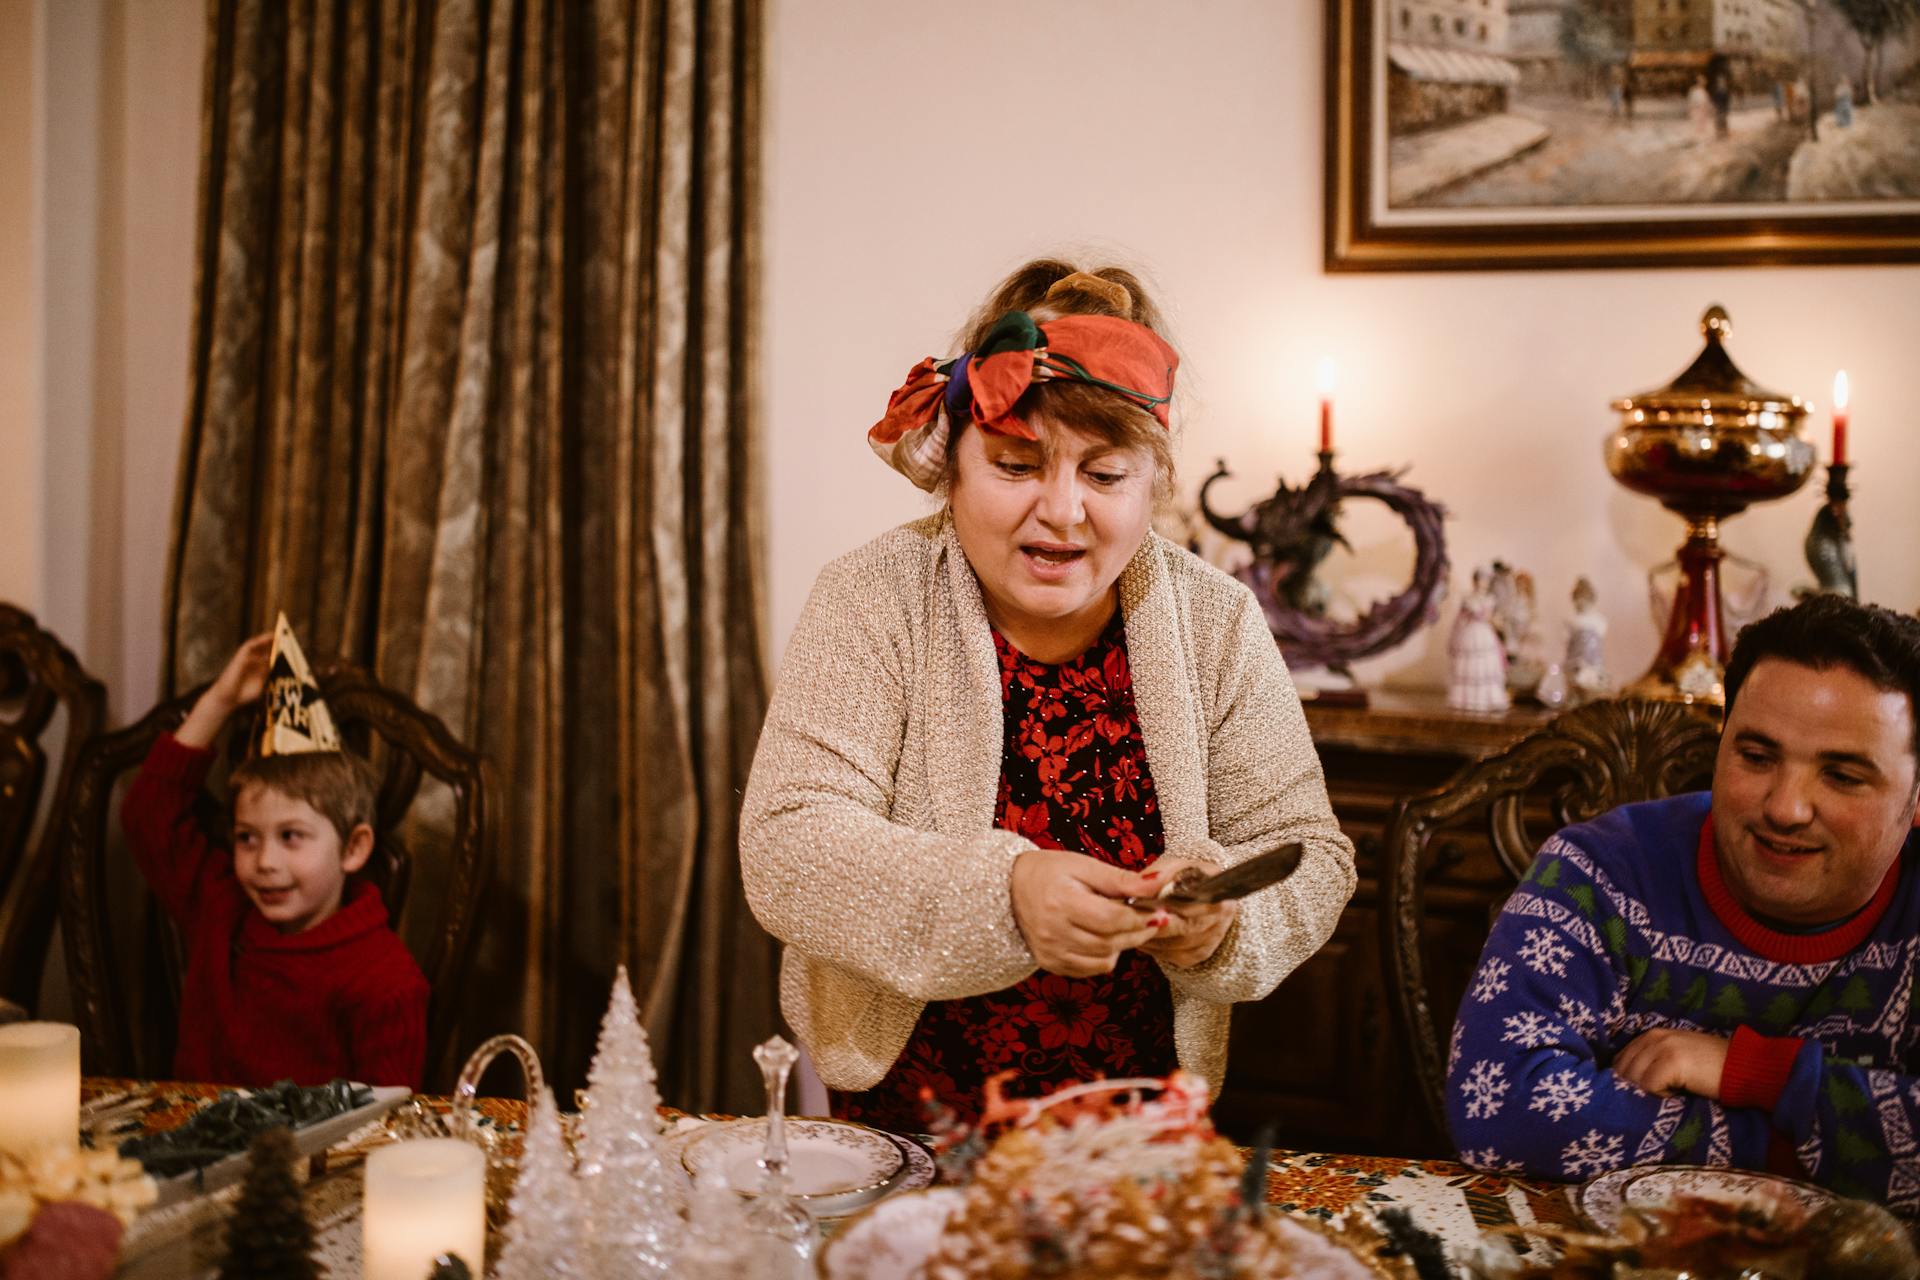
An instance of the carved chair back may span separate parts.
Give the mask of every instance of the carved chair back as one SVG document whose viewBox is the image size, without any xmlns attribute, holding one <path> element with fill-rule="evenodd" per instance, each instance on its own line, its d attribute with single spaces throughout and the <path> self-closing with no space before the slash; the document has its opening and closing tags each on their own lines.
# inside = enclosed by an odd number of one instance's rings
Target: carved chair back
<svg viewBox="0 0 1920 1280">
<path fill-rule="evenodd" d="M 1480 826 L 1509 890 L 1524 876 L 1541 841 L 1561 827 L 1591 819 L 1619 805 L 1702 789 L 1710 784 L 1719 728 L 1702 714 L 1680 705 L 1623 699 L 1596 702 L 1571 710 L 1498 754 L 1468 766 L 1442 788 L 1397 801 L 1390 817 L 1383 856 L 1382 963 L 1428 1113 L 1438 1134 L 1444 1134 L 1445 1040 L 1469 973 L 1436 974 L 1427 931 L 1426 900 L 1430 885 L 1450 859 L 1442 834 Z"/>
<path fill-rule="evenodd" d="M 393 926 L 410 948 L 431 985 L 427 1070 L 429 1082 L 450 1076 L 451 1016 L 468 960 L 473 925 L 489 878 L 493 848 L 487 818 L 488 771 L 480 756 L 457 741 L 441 721 L 351 664 L 337 660 L 317 666 L 315 673 L 344 743 L 372 761 L 379 781 L 375 819 L 376 853 L 362 873 L 380 887 Z M 89 1072 L 145 1078 L 163 1077 L 170 1068 L 180 995 L 181 951 L 178 938 L 142 888 L 119 840 L 117 800 L 120 784 L 133 775 L 158 737 L 183 721 L 204 687 L 158 705 L 134 726 L 92 738 L 81 750 L 60 819 L 68 856 L 60 901 L 69 972 Z M 238 712 L 224 733 L 223 761 L 237 761 L 257 721 L 256 708 Z M 224 816 L 207 819 L 224 830 Z"/>
<path fill-rule="evenodd" d="M 51 816 L 58 791 L 66 785 L 82 743 L 99 731 L 105 712 L 105 690 L 55 636 L 39 627 L 33 616 L 13 606 L 0 603 L 0 1011 L 9 1002 L 23 1011 L 35 1008 L 51 943 L 58 896 Z M 57 756 L 60 768 L 50 771 L 48 762 Z"/>
</svg>

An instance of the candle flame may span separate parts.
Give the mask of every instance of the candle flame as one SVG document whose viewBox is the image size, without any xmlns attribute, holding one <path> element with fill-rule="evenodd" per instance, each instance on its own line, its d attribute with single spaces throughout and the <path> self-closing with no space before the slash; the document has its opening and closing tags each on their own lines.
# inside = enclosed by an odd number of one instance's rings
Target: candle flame
<svg viewBox="0 0 1920 1280">
<path fill-rule="evenodd" d="M 1331 398 L 1336 388 L 1338 369 L 1337 362 L 1330 356 L 1324 356 L 1319 360 L 1317 374 L 1317 383 L 1319 394 L 1323 399 Z"/>
<path fill-rule="evenodd" d="M 1847 372 L 1842 370 L 1835 374 L 1833 389 L 1833 404 L 1836 412 L 1843 412 L 1848 408 L 1849 392 L 1849 382 Z"/>
</svg>

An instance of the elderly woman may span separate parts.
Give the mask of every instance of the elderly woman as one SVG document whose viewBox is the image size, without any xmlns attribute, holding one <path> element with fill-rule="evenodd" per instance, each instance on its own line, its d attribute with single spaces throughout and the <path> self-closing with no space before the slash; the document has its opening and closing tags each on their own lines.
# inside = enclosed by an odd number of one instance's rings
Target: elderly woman
<svg viewBox="0 0 1920 1280">
<path fill-rule="evenodd" d="M 834 1095 L 835 1113 L 896 1131 L 924 1129 L 923 1089 L 964 1117 L 977 1114 L 983 1081 L 1011 1068 L 1020 1093 L 1102 1075 L 1161 1075 L 1180 1065 L 1218 1086 L 1224 1074 L 1230 1004 L 1261 998 L 1327 939 L 1355 883 L 1351 845 L 1338 831 L 1294 688 L 1251 591 L 1150 530 L 1153 506 L 1173 490 L 1169 408 L 1177 359 L 1145 290 L 1130 273 L 1039 260 L 1004 281 L 970 326 L 960 358 L 919 363 L 868 438 L 883 460 L 946 501 L 938 513 L 888 532 L 822 572 L 792 638 L 755 758 L 740 831 L 745 889 L 759 921 L 784 943 L 782 1007 Z M 1294 876 L 1237 904 L 1138 907 L 1186 867 L 1214 871 L 1296 840 L 1306 851 Z"/>
</svg>

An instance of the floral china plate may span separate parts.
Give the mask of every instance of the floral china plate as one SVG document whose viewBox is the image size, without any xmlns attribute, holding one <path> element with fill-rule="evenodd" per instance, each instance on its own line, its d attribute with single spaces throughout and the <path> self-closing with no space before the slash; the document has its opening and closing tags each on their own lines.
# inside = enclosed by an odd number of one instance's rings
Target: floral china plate
<svg viewBox="0 0 1920 1280">
<path fill-rule="evenodd" d="M 1574 1194 L 1575 1207 L 1596 1229 L 1609 1234 L 1616 1232 L 1628 1207 L 1650 1207 L 1671 1201 L 1677 1195 L 1692 1195 L 1731 1201 L 1747 1201 L 1769 1206 L 1786 1202 L 1810 1214 L 1833 1199 L 1832 1193 L 1813 1185 L 1769 1173 L 1686 1165 L 1631 1166 L 1602 1174 L 1579 1187 Z"/>
<path fill-rule="evenodd" d="M 793 1196 L 817 1218 L 848 1214 L 894 1191 L 927 1186 L 934 1178 L 933 1156 L 915 1142 L 857 1124 L 827 1119 L 792 1119 L 787 1122 L 790 1184 Z M 681 1163 L 695 1180 L 710 1171 L 718 1171 L 728 1184 L 743 1195 L 757 1194 L 763 1178 L 759 1163 L 767 1134 L 764 1118 L 712 1124 L 690 1135 L 681 1152 Z"/>
</svg>

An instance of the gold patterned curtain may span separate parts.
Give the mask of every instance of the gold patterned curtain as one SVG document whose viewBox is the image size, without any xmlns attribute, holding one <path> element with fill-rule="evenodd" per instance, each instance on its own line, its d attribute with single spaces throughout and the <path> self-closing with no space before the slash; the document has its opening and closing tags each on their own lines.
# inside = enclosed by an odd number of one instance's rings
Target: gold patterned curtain
<svg viewBox="0 0 1920 1280">
<path fill-rule="evenodd" d="M 191 400 L 179 480 L 167 608 L 167 679 L 177 691 L 215 674 L 237 642 L 285 609 L 313 654 L 342 653 L 435 713 L 492 762 L 499 854 L 466 989 L 457 993 L 462 1047 L 504 1029 L 533 1039 L 562 1087 L 581 1081 L 616 962 L 628 964 L 654 1033 L 667 1099 L 688 1107 L 750 1106 L 759 1080 L 747 1048 L 777 1027 L 774 947 L 748 915 L 738 884 L 734 823 L 765 698 L 753 412 L 761 0 L 209 0 Z"/>
</svg>

